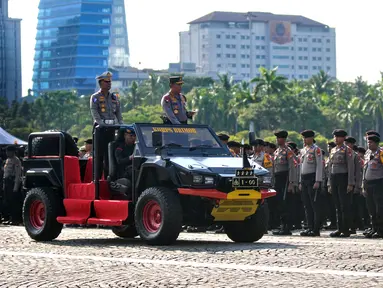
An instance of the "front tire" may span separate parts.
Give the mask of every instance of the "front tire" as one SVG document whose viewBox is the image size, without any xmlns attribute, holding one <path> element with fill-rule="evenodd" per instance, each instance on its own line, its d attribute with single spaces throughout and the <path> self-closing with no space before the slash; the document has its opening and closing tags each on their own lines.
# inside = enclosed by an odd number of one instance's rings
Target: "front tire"
<svg viewBox="0 0 383 288">
<path fill-rule="evenodd" d="M 267 230 L 268 224 L 268 209 L 266 201 L 265 203 L 260 205 L 257 210 L 256 213 L 249 218 L 242 222 L 234 221 L 236 222 L 226 222 L 224 225 L 224 229 L 227 235 L 232 241 L 242 243 L 250 243 L 255 242 L 261 239 Z"/>
<path fill-rule="evenodd" d="M 145 190 L 138 199 L 135 210 L 135 226 L 141 238 L 150 245 L 169 245 L 175 242 L 181 232 L 182 222 L 182 209 L 178 194 L 168 188 L 158 187 L 153 187 Z"/>
<path fill-rule="evenodd" d="M 32 188 L 27 194 L 23 206 L 23 220 L 25 228 L 29 236 L 36 241 L 50 241 L 58 237 L 62 231 L 63 225 L 56 220 L 58 216 L 62 216 L 64 210 L 62 201 L 56 192 L 48 188 Z"/>
</svg>

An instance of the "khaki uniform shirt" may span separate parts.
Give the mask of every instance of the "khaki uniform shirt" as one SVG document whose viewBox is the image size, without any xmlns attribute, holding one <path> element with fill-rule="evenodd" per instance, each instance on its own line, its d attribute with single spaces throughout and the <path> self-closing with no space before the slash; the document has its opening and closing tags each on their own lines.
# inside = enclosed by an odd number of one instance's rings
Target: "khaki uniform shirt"
<svg viewBox="0 0 383 288">
<path fill-rule="evenodd" d="M 169 92 L 162 97 L 161 101 L 161 105 L 165 114 L 172 124 L 181 124 L 181 120 L 183 122 L 188 120 L 189 119 L 188 114 L 186 107 L 186 98 L 183 94 L 174 95 L 170 92 Z"/>
<path fill-rule="evenodd" d="M 372 152 L 371 150 L 367 150 L 364 159 L 363 180 L 369 181 L 372 180 L 382 179 L 383 177 L 383 151 L 380 147 L 376 152 Z"/>
<path fill-rule="evenodd" d="M 312 146 L 308 147 L 304 147 L 301 151 L 300 159 L 301 167 L 300 172 L 301 170 L 301 176 L 304 175 L 311 174 L 315 173 L 315 181 L 318 182 L 322 182 L 324 177 L 323 172 L 324 167 L 323 166 L 323 158 L 322 151 L 317 145 L 313 144 Z"/>
<path fill-rule="evenodd" d="M 18 190 L 20 188 L 22 173 L 22 168 L 21 161 L 15 156 L 7 159 L 4 166 L 4 178 L 9 178 L 14 179 L 15 183 L 14 190 Z"/>
<path fill-rule="evenodd" d="M 332 175 L 337 174 L 348 174 L 348 185 L 355 186 L 355 171 L 354 152 L 352 149 L 343 144 L 342 146 L 333 148 L 330 153 L 328 166 L 329 170 L 328 187 L 331 182 Z"/>
<path fill-rule="evenodd" d="M 93 119 L 95 123 L 99 124 L 105 124 L 105 120 L 111 121 L 112 119 L 114 122 L 114 124 L 123 124 L 123 120 L 121 112 L 120 102 L 115 94 L 109 92 L 107 96 L 102 95 L 101 90 L 91 96 L 90 101 L 90 108 Z"/>
<path fill-rule="evenodd" d="M 282 147 L 278 147 L 278 149 L 274 152 L 273 167 L 273 173 L 274 177 L 276 173 L 284 172 L 288 171 L 289 173 L 289 182 L 294 184 L 297 179 L 296 178 L 296 173 L 294 159 L 294 154 L 292 150 L 286 145 Z"/>
</svg>

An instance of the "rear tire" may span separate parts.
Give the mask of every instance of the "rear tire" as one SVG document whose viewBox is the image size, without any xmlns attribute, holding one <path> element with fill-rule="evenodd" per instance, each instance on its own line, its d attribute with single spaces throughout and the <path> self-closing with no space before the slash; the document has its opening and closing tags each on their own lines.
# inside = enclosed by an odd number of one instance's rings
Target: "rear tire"
<svg viewBox="0 0 383 288">
<path fill-rule="evenodd" d="M 268 208 L 266 202 L 259 206 L 255 214 L 246 220 L 242 222 L 235 221 L 231 222 L 226 222 L 224 225 L 224 229 L 227 235 L 231 240 L 235 242 L 246 243 L 250 243 L 255 242 L 261 239 L 267 230 L 268 224 Z"/>
<path fill-rule="evenodd" d="M 126 225 L 122 226 L 114 227 L 113 226 L 112 231 L 116 236 L 123 238 L 134 238 L 139 235 L 138 234 L 138 233 L 135 226 L 133 225 Z"/>
<path fill-rule="evenodd" d="M 153 187 L 145 190 L 138 199 L 135 210 L 135 226 L 141 238 L 150 245 L 169 245 L 175 242 L 178 237 L 182 227 L 182 208 L 178 194 L 168 188 L 160 187 Z"/>
<path fill-rule="evenodd" d="M 50 241 L 58 237 L 62 231 L 63 225 L 56 220 L 58 216 L 62 216 L 64 211 L 62 200 L 54 190 L 47 188 L 33 188 L 27 193 L 23 207 L 23 220 L 26 231 L 31 238 L 37 241 Z"/>
<path fill-rule="evenodd" d="M 37 137 L 32 140 L 32 155 L 36 156 L 59 155 L 59 138 L 55 137 L 56 138 L 41 137 Z M 72 156 L 78 156 L 78 148 L 72 137 L 67 132 L 59 131 L 64 134 L 65 140 L 65 155 Z M 53 132 L 51 129 L 44 132 Z"/>
</svg>

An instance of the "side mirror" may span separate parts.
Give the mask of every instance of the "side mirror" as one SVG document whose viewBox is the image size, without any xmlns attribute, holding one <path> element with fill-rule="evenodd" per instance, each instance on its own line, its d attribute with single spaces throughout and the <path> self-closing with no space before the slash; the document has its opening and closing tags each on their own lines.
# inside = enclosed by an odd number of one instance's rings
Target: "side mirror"
<svg viewBox="0 0 383 288">
<path fill-rule="evenodd" d="M 253 132 L 249 132 L 249 144 L 252 145 L 252 144 L 255 140 L 255 133 Z"/>
<path fill-rule="evenodd" d="M 162 139 L 162 132 L 156 131 L 157 132 L 152 132 L 152 143 L 153 147 L 159 147 L 163 146 Z"/>
</svg>

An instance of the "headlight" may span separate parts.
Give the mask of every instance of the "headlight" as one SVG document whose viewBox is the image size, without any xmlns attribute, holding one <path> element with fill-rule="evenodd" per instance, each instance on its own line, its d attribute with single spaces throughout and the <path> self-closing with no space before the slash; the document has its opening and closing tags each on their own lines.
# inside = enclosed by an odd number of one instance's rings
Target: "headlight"
<svg viewBox="0 0 383 288">
<path fill-rule="evenodd" d="M 205 182 L 203 183 L 207 184 L 212 185 L 214 184 L 214 178 L 212 177 L 205 177 Z"/>
<path fill-rule="evenodd" d="M 201 175 L 193 175 L 193 183 L 198 184 L 202 184 L 203 182 L 203 176 Z"/>
<path fill-rule="evenodd" d="M 193 175 L 193 184 L 200 184 L 213 185 L 214 183 L 214 177 L 209 176 L 197 175 Z"/>
</svg>

